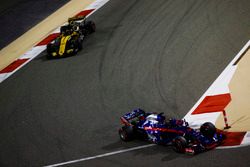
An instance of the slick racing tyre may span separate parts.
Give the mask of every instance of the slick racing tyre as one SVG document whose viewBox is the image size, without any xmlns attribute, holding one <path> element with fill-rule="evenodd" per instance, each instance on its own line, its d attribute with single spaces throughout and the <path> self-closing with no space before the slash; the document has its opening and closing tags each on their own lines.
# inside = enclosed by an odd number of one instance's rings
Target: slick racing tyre
<svg viewBox="0 0 250 167">
<path fill-rule="evenodd" d="M 130 140 L 134 139 L 134 130 L 132 126 L 123 126 L 123 127 L 119 129 L 119 135 L 121 139 L 121 140 L 126 141 L 132 141 Z"/>
<path fill-rule="evenodd" d="M 53 48 L 52 44 L 50 43 L 48 44 L 46 50 L 47 48 L 47 58 L 49 59 L 53 58 L 52 53 L 54 49 Z"/>
<path fill-rule="evenodd" d="M 96 31 L 96 26 L 94 22 L 92 21 L 87 21 L 86 23 L 86 27 L 89 33 L 90 34 Z"/>
<path fill-rule="evenodd" d="M 68 53 L 68 55 L 73 56 L 77 54 L 82 48 L 82 44 L 80 38 L 76 37 L 73 38 L 75 39 L 71 39 L 70 44 L 70 45 L 69 49 L 73 49 L 73 52 L 72 53 Z"/>
<path fill-rule="evenodd" d="M 60 29 L 60 34 L 65 33 L 66 33 L 66 32 L 69 28 L 69 26 L 65 25 L 67 26 L 61 26 Z"/>
<path fill-rule="evenodd" d="M 187 142 L 185 138 L 183 136 L 179 136 L 175 138 L 175 140 L 174 138 L 172 142 L 173 150 L 179 153 L 185 153 L 185 150 L 187 146 Z"/>
<path fill-rule="evenodd" d="M 213 123 L 209 122 L 205 122 L 207 123 L 202 124 L 200 128 L 200 130 L 201 134 L 205 136 L 205 137 L 212 138 L 216 132 L 216 128 Z"/>
<path fill-rule="evenodd" d="M 83 39 L 82 41 L 79 37 L 77 40 L 77 44 L 79 52 L 81 49 L 82 51 L 83 45 Z"/>
</svg>

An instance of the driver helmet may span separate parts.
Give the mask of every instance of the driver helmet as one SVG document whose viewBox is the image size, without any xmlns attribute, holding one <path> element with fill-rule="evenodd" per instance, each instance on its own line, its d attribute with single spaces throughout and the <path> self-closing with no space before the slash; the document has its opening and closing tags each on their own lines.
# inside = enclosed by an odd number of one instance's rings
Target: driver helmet
<svg viewBox="0 0 250 167">
<path fill-rule="evenodd" d="M 154 113 L 152 115 L 151 113 L 148 117 L 147 115 L 147 120 L 153 123 L 154 124 L 161 124 L 165 122 L 165 116 L 163 116 L 163 113 L 158 114 Z"/>
<path fill-rule="evenodd" d="M 157 121 L 160 123 L 164 123 L 166 118 L 165 117 L 163 114 L 165 113 L 161 113 L 157 115 Z"/>
<path fill-rule="evenodd" d="M 179 126 L 183 125 L 184 121 L 182 120 L 180 120 L 174 119 L 173 118 L 169 120 L 170 124 L 172 125 Z"/>
</svg>

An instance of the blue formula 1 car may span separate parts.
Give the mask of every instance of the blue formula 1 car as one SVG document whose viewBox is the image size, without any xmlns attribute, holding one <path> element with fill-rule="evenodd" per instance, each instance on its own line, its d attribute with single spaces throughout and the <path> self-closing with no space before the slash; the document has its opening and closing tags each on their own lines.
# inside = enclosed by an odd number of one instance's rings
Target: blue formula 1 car
<svg viewBox="0 0 250 167">
<path fill-rule="evenodd" d="M 201 125 L 200 129 L 194 129 L 188 126 L 190 125 L 185 120 L 181 120 L 171 119 L 168 121 L 166 121 L 165 116 L 161 113 L 147 113 L 141 109 L 136 109 L 120 117 L 123 126 L 119 130 L 119 134 L 120 138 L 124 141 L 129 141 L 133 139 L 138 138 L 152 142 L 157 144 L 166 145 L 171 145 L 176 152 L 183 153 L 195 154 L 209 150 L 210 150 L 220 145 L 223 141 L 224 137 L 223 133 L 216 129 L 212 123 L 208 122 Z"/>
</svg>

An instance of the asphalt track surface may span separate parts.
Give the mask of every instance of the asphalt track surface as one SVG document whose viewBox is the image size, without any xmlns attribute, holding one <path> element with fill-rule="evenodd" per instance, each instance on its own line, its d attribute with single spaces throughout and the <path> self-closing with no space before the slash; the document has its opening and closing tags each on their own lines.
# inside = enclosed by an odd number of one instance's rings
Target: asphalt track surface
<svg viewBox="0 0 250 167">
<path fill-rule="evenodd" d="M 97 32 L 86 39 L 84 48 L 77 56 L 58 60 L 47 60 L 44 52 L 34 60 L 5 81 L 0 84 L 0 151 L 0 166 L 37 166 L 48 165 L 143 145 L 147 143 L 140 141 L 134 141 L 127 143 L 121 142 L 116 131 L 120 128 L 119 116 L 136 107 L 140 107 L 148 111 L 164 112 L 169 117 L 182 118 L 249 39 L 250 31 L 249 27 L 250 9 L 250 0 L 233 1 L 209 0 L 205 1 L 179 0 L 174 1 L 156 0 L 112 0 L 90 17 L 96 22 Z M 154 146 L 149 148 L 82 162 L 70 165 L 71 166 L 160 166 L 250 166 L 249 154 L 250 147 L 222 150 L 214 150 L 193 157 L 174 153 L 170 147 Z"/>
</svg>

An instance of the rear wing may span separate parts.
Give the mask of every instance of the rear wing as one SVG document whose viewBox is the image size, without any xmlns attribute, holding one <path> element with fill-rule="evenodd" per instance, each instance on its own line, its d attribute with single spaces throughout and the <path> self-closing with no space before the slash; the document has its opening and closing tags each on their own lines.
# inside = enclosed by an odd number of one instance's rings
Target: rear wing
<svg viewBox="0 0 250 167">
<path fill-rule="evenodd" d="M 130 120 L 132 120 L 132 119 L 143 115 L 144 116 L 146 114 L 145 111 L 141 110 L 143 109 L 137 108 L 139 109 L 135 109 L 131 111 L 132 112 L 126 114 L 121 117 L 120 118 L 122 123 L 126 125 L 132 125 L 130 124 Z"/>
<path fill-rule="evenodd" d="M 86 18 L 86 16 L 84 15 L 82 16 L 76 16 L 68 18 L 68 22 L 71 23 L 69 22 L 76 21 L 85 20 Z"/>
</svg>

